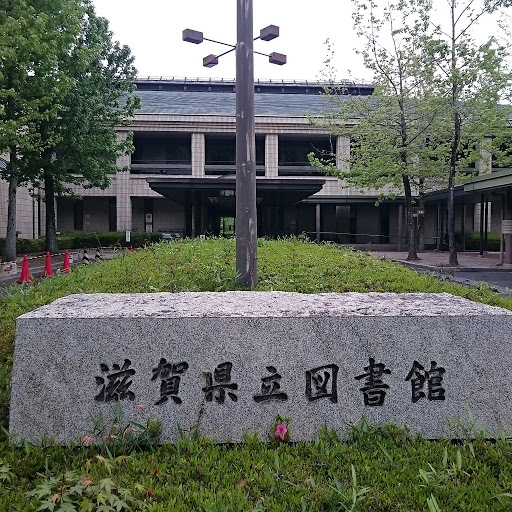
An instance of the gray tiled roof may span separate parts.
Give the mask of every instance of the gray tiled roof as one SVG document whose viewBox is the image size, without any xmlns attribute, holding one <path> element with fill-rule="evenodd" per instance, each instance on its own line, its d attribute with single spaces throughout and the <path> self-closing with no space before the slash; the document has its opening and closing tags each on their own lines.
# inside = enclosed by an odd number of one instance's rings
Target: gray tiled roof
<svg viewBox="0 0 512 512">
<path fill-rule="evenodd" d="M 236 97 L 234 92 L 163 91 L 143 91 L 138 91 L 143 106 L 137 113 L 142 114 L 195 115 L 230 116 L 234 116 L 236 107 Z M 317 115 L 332 109 L 332 105 L 325 96 L 313 94 L 287 94 L 255 93 L 255 116 L 302 117 L 308 114 Z"/>
</svg>

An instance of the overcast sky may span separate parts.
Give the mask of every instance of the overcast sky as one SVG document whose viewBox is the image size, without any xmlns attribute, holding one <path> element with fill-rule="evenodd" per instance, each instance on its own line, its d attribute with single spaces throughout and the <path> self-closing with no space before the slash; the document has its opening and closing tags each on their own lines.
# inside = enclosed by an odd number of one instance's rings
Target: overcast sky
<svg viewBox="0 0 512 512">
<path fill-rule="evenodd" d="M 236 0 L 93 0 L 98 14 L 107 18 L 117 40 L 131 48 L 139 76 L 235 78 L 235 60 L 234 53 L 221 58 L 218 65 L 212 68 L 202 67 L 202 59 L 205 55 L 222 53 L 225 47 L 206 41 L 199 45 L 182 42 L 182 29 L 189 28 L 202 31 L 205 37 L 229 43 L 236 44 Z M 277 52 L 286 54 L 289 62 L 284 66 L 269 64 L 267 57 L 255 55 L 255 77 L 262 79 L 276 79 L 317 80 L 325 67 L 323 63 L 327 54 L 325 42 L 328 37 L 334 45 L 336 77 L 340 79 L 350 79 L 371 81 L 372 77 L 369 71 L 364 68 L 361 57 L 355 54 L 354 48 L 361 45 L 352 28 L 352 3 L 348 0 L 254 0 L 254 34 L 258 34 L 260 29 L 271 24 L 280 26 L 280 37 L 270 42 L 259 41 L 255 42 L 255 50 L 265 53 Z M 496 23 L 491 21 L 478 30 L 486 37 L 496 32 Z"/>
</svg>

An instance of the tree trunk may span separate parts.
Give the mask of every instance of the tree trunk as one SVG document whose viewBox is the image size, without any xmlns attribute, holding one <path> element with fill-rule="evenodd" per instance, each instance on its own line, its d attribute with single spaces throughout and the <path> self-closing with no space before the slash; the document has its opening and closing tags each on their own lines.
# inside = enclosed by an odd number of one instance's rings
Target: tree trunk
<svg viewBox="0 0 512 512">
<path fill-rule="evenodd" d="M 455 218 L 454 197 L 455 175 L 456 171 L 457 153 L 460 137 L 460 127 L 461 121 L 459 113 L 455 113 L 454 120 L 454 136 L 452 144 L 449 174 L 448 187 L 447 214 L 447 226 L 449 255 L 449 266 L 459 266 L 457 255 L 455 236 Z"/>
<path fill-rule="evenodd" d="M 10 162 L 9 163 L 9 172 L 8 209 L 7 224 L 6 239 L 3 257 L 4 262 L 14 261 L 16 257 L 16 204 L 18 183 L 19 179 L 18 156 L 17 148 L 14 143 L 9 149 Z M 9 97 L 7 101 L 7 120 L 11 121 L 15 119 L 16 115 L 15 106 L 13 98 Z M 6 71 L 7 83 L 7 88 L 10 89 L 13 87 L 13 70 Z"/>
<path fill-rule="evenodd" d="M 455 234 L 455 219 L 454 196 L 454 189 L 452 175 L 450 170 L 450 178 L 451 184 L 449 184 L 448 194 L 447 209 L 447 226 L 448 236 L 449 258 L 449 266 L 459 266 L 456 247 Z"/>
<path fill-rule="evenodd" d="M 58 249 L 56 231 L 55 204 L 54 184 L 53 177 L 50 173 L 45 170 L 44 173 L 45 198 L 46 206 L 46 250 L 52 254 L 54 254 Z"/>
<path fill-rule="evenodd" d="M 16 149 L 11 149 L 10 154 L 10 172 L 8 198 L 8 204 L 7 227 L 5 246 L 2 261 L 7 262 L 14 261 L 16 257 L 16 205 L 18 180 L 17 154 Z"/>
<path fill-rule="evenodd" d="M 424 180 L 420 178 L 419 182 L 419 186 L 418 203 L 419 210 L 417 220 L 418 218 L 418 252 L 425 252 L 425 236 L 424 221 L 425 217 L 424 213 L 420 213 L 425 211 L 424 190 L 423 184 Z"/>
<path fill-rule="evenodd" d="M 461 122 L 461 118 L 458 110 L 458 83 L 456 77 L 457 66 L 456 53 L 456 42 L 457 38 L 455 33 L 457 20 L 455 18 L 455 8 L 456 4 L 455 0 L 451 0 L 450 9 L 451 7 L 451 22 L 452 26 L 451 43 L 451 55 L 452 107 L 454 110 L 454 129 L 451 149 L 448 185 L 447 214 L 447 227 L 449 254 L 449 265 L 454 266 L 459 266 L 457 255 L 455 240 L 455 219 L 454 196 L 454 189 L 458 147 L 460 142 Z"/>
<path fill-rule="evenodd" d="M 416 231 L 414 219 L 413 215 L 412 200 L 412 195 L 411 190 L 410 181 L 408 176 L 404 175 L 403 178 L 405 197 L 407 220 L 408 244 L 408 254 L 407 261 L 411 261 L 418 260 L 416 244 Z"/>
</svg>

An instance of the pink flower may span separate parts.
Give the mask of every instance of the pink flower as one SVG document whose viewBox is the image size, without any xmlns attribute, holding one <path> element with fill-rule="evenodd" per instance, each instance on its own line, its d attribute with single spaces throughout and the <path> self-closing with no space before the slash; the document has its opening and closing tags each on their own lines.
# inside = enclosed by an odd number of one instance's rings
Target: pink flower
<svg viewBox="0 0 512 512">
<path fill-rule="evenodd" d="M 275 436 L 276 440 L 278 440 L 285 441 L 288 431 L 285 424 L 281 423 L 276 426 L 275 432 Z"/>
<path fill-rule="evenodd" d="M 139 403 L 135 405 L 135 408 L 138 409 L 143 409 L 147 407 L 146 405 L 142 403 Z"/>
<path fill-rule="evenodd" d="M 81 440 L 81 442 L 83 446 L 87 447 L 91 446 L 91 445 L 93 441 L 93 437 L 89 436 L 90 435 L 85 435 Z"/>
</svg>

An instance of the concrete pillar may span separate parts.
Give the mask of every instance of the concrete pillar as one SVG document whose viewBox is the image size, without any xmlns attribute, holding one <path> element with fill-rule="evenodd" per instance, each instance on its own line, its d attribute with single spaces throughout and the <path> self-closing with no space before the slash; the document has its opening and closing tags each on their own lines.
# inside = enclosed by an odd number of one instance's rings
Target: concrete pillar
<svg viewBox="0 0 512 512">
<path fill-rule="evenodd" d="M 191 207 L 191 237 L 194 238 L 196 237 L 196 206 L 195 201 L 194 203 Z"/>
<path fill-rule="evenodd" d="M 192 173 L 192 177 L 205 177 L 205 138 L 204 133 L 192 133 L 191 140 Z"/>
<path fill-rule="evenodd" d="M 480 159 L 475 162 L 475 167 L 477 170 L 479 175 L 486 174 L 490 173 L 492 169 L 492 155 L 488 150 L 483 147 L 491 143 L 491 138 L 485 137 L 480 150 L 480 155 L 481 155 Z"/>
<path fill-rule="evenodd" d="M 122 194 L 122 195 L 118 193 L 116 196 L 116 209 L 117 231 L 123 231 L 132 229 L 132 207 L 131 196 L 128 194 Z"/>
<path fill-rule="evenodd" d="M 484 251 L 487 251 L 488 247 L 487 245 L 488 243 L 489 222 L 490 220 L 490 202 L 486 200 L 485 204 L 484 213 L 485 217 L 484 228 Z"/>
<path fill-rule="evenodd" d="M 265 176 L 269 178 L 278 178 L 278 134 L 267 134 L 265 137 Z"/>
<path fill-rule="evenodd" d="M 350 167 L 350 138 L 343 136 L 337 136 L 336 153 L 336 164 L 337 168 L 343 171 L 348 171 Z"/>
<path fill-rule="evenodd" d="M 479 235 L 480 239 L 479 246 L 479 256 L 483 257 L 484 249 L 484 205 L 485 207 L 484 197 L 482 193 L 481 198 L 480 204 L 479 223 Z"/>
<path fill-rule="evenodd" d="M 121 171 L 116 174 L 115 179 L 116 203 L 116 226 L 117 231 L 132 230 L 132 215 L 131 192 L 130 171 Z"/>
<path fill-rule="evenodd" d="M 507 187 L 505 197 L 504 219 L 508 220 L 512 219 L 512 189 Z M 512 264 L 512 234 L 504 234 L 505 248 L 505 253 L 504 264 Z"/>
<path fill-rule="evenodd" d="M 131 183 L 130 179 L 131 175 L 129 169 L 131 162 L 131 154 L 118 156 L 116 163 L 118 168 L 127 170 L 119 172 L 114 176 L 116 196 L 116 227 L 117 231 L 132 230 L 132 216 L 131 191 Z M 118 138 L 123 141 L 127 136 L 127 132 L 118 132 Z"/>
</svg>

